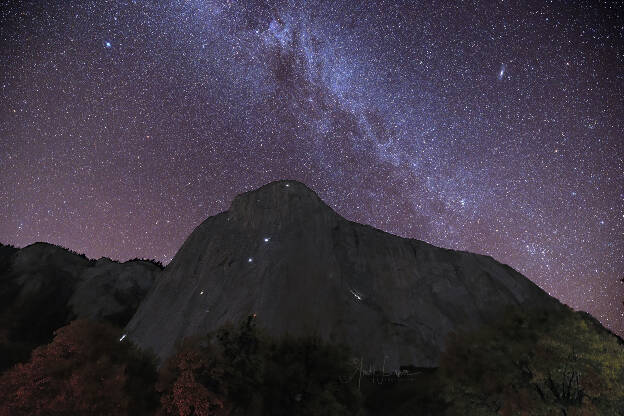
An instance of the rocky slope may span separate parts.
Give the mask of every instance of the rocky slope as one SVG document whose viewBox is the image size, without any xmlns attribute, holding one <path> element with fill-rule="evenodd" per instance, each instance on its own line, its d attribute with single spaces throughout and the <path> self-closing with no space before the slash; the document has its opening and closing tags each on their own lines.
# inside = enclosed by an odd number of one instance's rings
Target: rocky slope
<svg viewBox="0 0 624 416">
<path fill-rule="evenodd" d="M 274 334 L 300 334 L 313 332 L 330 341 L 349 344 L 357 356 L 363 356 L 365 366 L 392 369 L 400 365 L 435 366 L 449 332 L 469 326 L 485 323 L 508 305 L 524 304 L 528 307 L 557 307 L 559 303 L 519 273 L 487 256 L 438 248 L 421 241 L 402 238 L 344 219 L 323 203 L 313 191 L 297 181 L 277 181 L 236 197 L 229 210 L 207 219 L 190 235 L 127 326 L 128 337 L 142 347 L 153 349 L 161 359 L 171 354 L 175 342 L 183 337 L 213 330 L 228 321 L 236 322 L 254 313 L 259 324 Z"/>
<path fill-rule="evenodd" d="M 44 243 L 36 243 L 21 249 L 0 245 L 0 351 L 3 356 L 0 363 L 0 370 L 13 363 L 24 359 L 32 348 L 50 341 L 54 330 L 77 318 L 85 318 L 107 321 L 123 327 L 132 316 L 160 273 L 162 268 L 148 261 L 132 261 L 120 263 L 104 258 L 95 261 L 55 245 Z"/>
</svg>

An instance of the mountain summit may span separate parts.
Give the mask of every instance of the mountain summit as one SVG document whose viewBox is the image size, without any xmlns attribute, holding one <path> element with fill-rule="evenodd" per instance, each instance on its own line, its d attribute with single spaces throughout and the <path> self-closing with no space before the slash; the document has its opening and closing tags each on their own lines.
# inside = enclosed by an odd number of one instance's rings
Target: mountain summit
<svg viewBox="0 0 624 416">
<path fill-rule="evenodd" d="M 560 303 L 519 273 L 487 256 L 439 248 L 418 240 L 398 237 L 368 226 L 348 221 L 333 211 L 311 189 L 299 182 L 287 180 L 274 182 L 236 197 L 229 210 L 207 219 L 192 232 L 126 327 L 129 338 L 144 348 L 152 348 L 162 360 L 172 353 L 175 342 L 186 336 L 206 333 L 229 321 L 236 322 L 254 313 L 259 324 L 274 335 L 289 333 L 295 335 L 314 333 L 329 341 L 348 344 L 356 355 L 363 357 L 365 365 L 394 370 L 401 365 L 436 366 L 449 332 L 486 323 L 507 306 L 554 307 Z"/>
</svg>

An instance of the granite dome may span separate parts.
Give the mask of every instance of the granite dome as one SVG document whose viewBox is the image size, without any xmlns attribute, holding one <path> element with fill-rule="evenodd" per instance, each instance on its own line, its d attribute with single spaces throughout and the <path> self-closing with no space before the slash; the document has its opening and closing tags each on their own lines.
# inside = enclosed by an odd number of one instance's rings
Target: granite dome
<svg viewBox="0 0 624 416">
<path fill-rule="evenodd" d="M 235 197 L 229 210 L 207 219 L 192 232 L 157 282 L 127 326 L 128 337 L 144 348 L 152 348 L 162 360 L 171 353 L 176 341 L 186 336 L 208 332 L 229 321 L 236 322 L 255 312 L 259 324 L 273 334 L 300 334 L 313 332 L 330 341 L 348 344 L 357 356 L 362 356 L 366 365 L 396 369 L 400 365 L 435 366 L 449 332 L 465 327 L 485 323 L 508 305 L 555 306 L 560 303 L 519 273 L 487 256 L 439 248 L 418 240 L 398 237 L 368 226 L 346 220 L 331 209 L 308 187 L 297 181 L 278 181 Z"/>
</svg>

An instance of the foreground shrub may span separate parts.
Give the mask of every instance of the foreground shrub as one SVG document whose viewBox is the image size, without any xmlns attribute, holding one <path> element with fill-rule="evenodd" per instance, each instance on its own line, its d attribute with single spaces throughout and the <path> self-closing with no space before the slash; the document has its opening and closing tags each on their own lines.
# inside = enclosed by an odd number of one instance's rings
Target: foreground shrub
<svg viewBox="0 0 624 416">
<path fill-rule="evenodd" d="M 107 324 L 78 320 L 56 331 L 52 343 L 36 348 L 33 352 L 29 362 L 17 365 L 4 373 L 0 379 L 0 415 L 77 415 L 84 414 L 95 415 L 128 414 L 137 415 L 153 413 L 158 403 L 154 387 L 157 376 L 153 358 L 141 352 L 128 342 L 119 342 L 120 331 Z"/>
<path fill-rule="evenodd" d="M 352 374 L 353 370 L 348 351 L 341 347 L 327 345 L 315 337 L 300 338 L 288 337 L 272 339 L 258 330 L 252 316 L 247 321 L 236 327 L 227 325 L 207 337 L 187 339 L 180 345 L 176 354 L 167 361 L 161 372 L 158 388 L 162 395 L 162 415 L 175 415 L 221 416 L 228 415 L 344 415 L 355 414 L 359 408 L 359 394 L 356 383 L 343 383 L 339 380 Z"/>
<path fill-rule="evenodd" d="M 509 312 L 506 317 L 491 327 L 453 336 L 441 360 L 440 373 L 451 415 L 469 414 L 474 415 L 613 415 L 624 414 L 624 349 L 618 339 L 587 317 L 563 308 L 558 311 L 539 311 L 528 313 L 517 310 Z"/>
<path fill-rule="evenodd" d="M 194 337 L 186 339 L 178 348 L 178 352 L 174 356 L 167 360 L 160 372 L 160 376 L 157 388 L 161 395 L 161 408 L 158 415 L 185 416 L 195 415 L 199 416 L 228 415 L 230 411 L 225 399 L 227 392 L 221 358 L 214 347 L 201 338 Z"/>
<path fill-rule="evenodd" d="M 278 416 L 285 415 L 347 415 L 356 414 L 361 404 L 357 381 L 347 382 L 357 369 L 350 356 L 349 350 L 343 347 L 327 344 L 317 337 L 312 336 L 299 338 L 287 336 L 271 344 L 267 356 L 263 379 L 264 414 Z"/>
</svg>

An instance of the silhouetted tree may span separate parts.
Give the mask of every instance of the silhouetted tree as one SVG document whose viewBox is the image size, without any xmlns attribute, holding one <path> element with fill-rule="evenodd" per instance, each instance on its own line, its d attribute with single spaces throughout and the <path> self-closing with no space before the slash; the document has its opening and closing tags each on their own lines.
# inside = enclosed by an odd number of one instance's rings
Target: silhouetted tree
<svg viewBox="0 0 624 416">
<path fill-rule="evenodd" d="M 287 336 L 271 343 L 266 361 L 266 366 L 263 377 L 262 389 L 264 402 L 264 415 L 349 415 L 356 414 L 361 404 L 361 398 L 358 390 L 357 381 L 345 382 L 357 369 L 351 358 L 349 348 L 325 343 L 319 337 L 311 336 L 299 338 Z"/>
<path fill-rule="evenodd" d="M 509 313 L 495 325 L 480 330 L 459 334 L 452 337 L 441 359 L 440 375 L 444 381 L 446 398 L 450 406 L 449 414 L 556 415 L 576 415 L 617 414 L 624 411 L 624 350 L 615 337 L 595 325 L 582 315 L 563 308 L 559 311 L 546 311 L 526 313 L 518 310 Z"/>
<path fill-rule="evenodd" d="M 158 403 L 154 387 L 157 376 L 153 356 L 142 353 L 130 343 L 119 341 L 119 330 L 107 324 L 79 320 L 57 330 L 52 343 L 35 349 L 29 362 L 15 366 L 0 377 L 0 415 L 67 415 L 86 414 L 93 415 L 128 414 L 137 415 L 153 413 Z"/>
<path fill-rule="evenodd" d="M 193 415 L 202 416 L 220 416 L 229 414 L 230 408 L 227 404 L 225 398 L 227 391 L 223 371 L 221 357 L 213 346 L 204 338 L 193 337 L 183 341 L 175 355 L 167 360 L 160 372 L 160 376 L 157 388 L 161 393 L 161 408 L 158 415 L 187 416 Z"/>
<path fill-rule="evenodd" d="M 340 378 L 352 374 L 353 366 L 347 349 L 326 344 L 314 337 L 299 338 L 285 337 L 278 340 L 271 338 L 258 329 L 254 319 L 251 317 L 237 326 L 226 325 L 206 337 L 186 339 L 179 347 L 178 352 L 163 367 L 158 388 L 162 393 L 162 414 L 167 415 L 251 415 L 344 415 L 355 414 L 359 408 L 360 400 L 356 383 L 341 383 Z"/>
<path fill-rule="evenodd" d="M 262 359 L 261 349 L 265 344 L 251 317 L 236 327 L 230 324 L 225 325 L 215 332 L 204 337 L 192 337 L 184 340 L 173 357 L 167 361 L 161 372 L 158 389 L 161 393 L 162 413 L 166 415 L 227 415 L 235 408 L 244 409 L 250 406 L 254 398 L 259 397 L 259 388 L 261 383 Z"/>
</svg>

